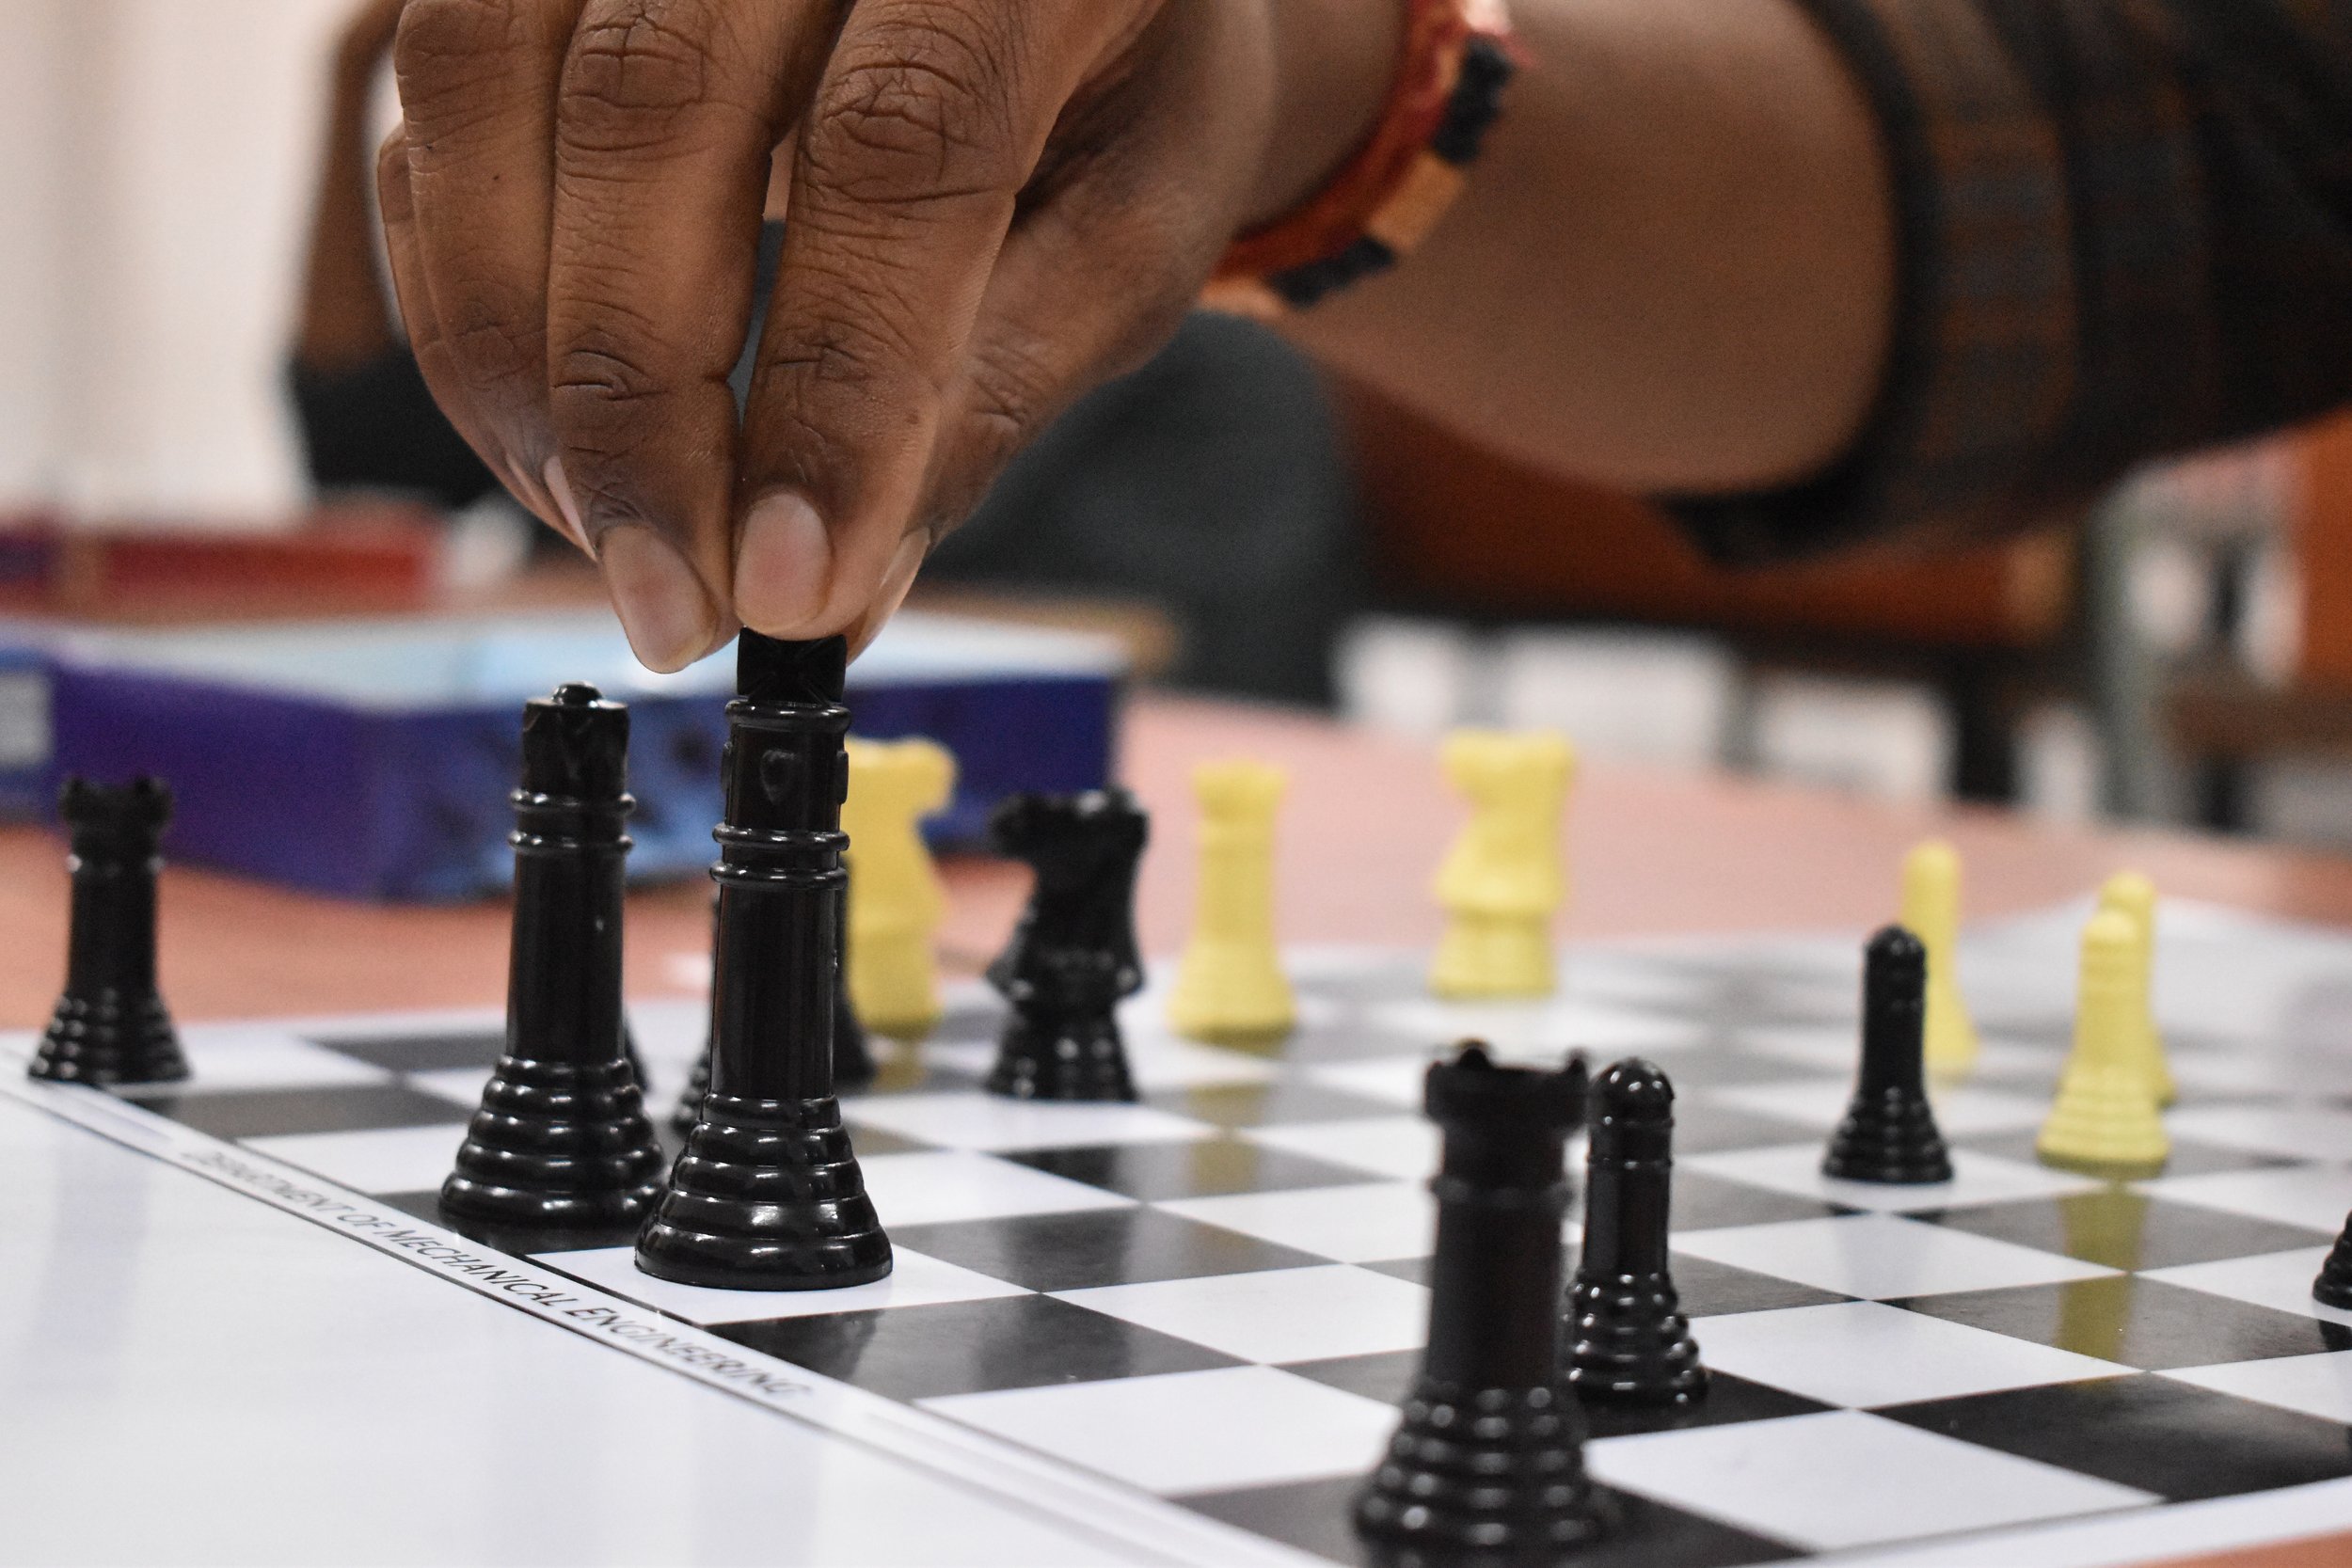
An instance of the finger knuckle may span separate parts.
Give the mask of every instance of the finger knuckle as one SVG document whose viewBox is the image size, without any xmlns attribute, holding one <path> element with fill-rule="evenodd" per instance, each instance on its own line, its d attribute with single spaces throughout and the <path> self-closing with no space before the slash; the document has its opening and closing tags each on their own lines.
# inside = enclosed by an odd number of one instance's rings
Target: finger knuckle
<svg viewBox="0 0 2352 1568">
<path fill-rule="evenodd" d="M 568 150 L 627 156 L 667 145 L 725 107 L 716 85 L 720 73 L 707 30 L 675 21 L 664 8 L 650 8 L 634 15 L 590 22 L 577 35 L 560 83 L 558 134 Z"/>
<path fill-rule="evenodd" d="M 394 67 L 405 114 L 411 125 L 430 134 L 444 117 L 465 118 L 474 111 L 473 105 L 507 76 L 515 54 L 529 47 L 533 34 L 528 7 L 506 0 L 408 0 L 395 41 Z"/>
<path fill-rule="evenodd" d="M 898 25 L 864 40 L 838 57 L 817 103 L 807 157 L 823 183 L 854 200 L 877 203 L 900 203 L 1017 191 L 1026 176 L 1025 150 L 1016 146 L 1007 108 L 1017 89 L 993 54 L 947 29 Z"/>
</svg>

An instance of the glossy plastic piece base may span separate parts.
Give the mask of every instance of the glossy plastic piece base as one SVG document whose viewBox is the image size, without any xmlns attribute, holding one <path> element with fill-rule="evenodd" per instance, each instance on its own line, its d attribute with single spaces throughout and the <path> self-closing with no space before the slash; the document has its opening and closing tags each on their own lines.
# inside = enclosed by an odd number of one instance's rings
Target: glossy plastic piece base
<svg viewBox="0 0 2352 1568">
<path fill-rule="evenodd" d="M 642 1104 L 641 1090 L 626 1063 L 593 1069 L 508 1056 L 501 1058 L 441 1193 L 440 1207 L 449 1217 L 480 1225 L 528 1230 L 603 1230 L 641 1223 L 660 1195 L 663 1157 Z"/>
<path fill-rule="evenodd" d="M 780 1291 L 836 1289 L 880 1280 L 892 1271 L 892 1248 L 878 1221 L 834 1097 L 803 1101 L 760 1101 L 708 1094 L 702 1102 L 702 1115 L 672 1173 L 670 1188 L 638 1239 L 637 1266 L 647 1274 L 675 1282 L 719 1289 Z"/>
<path fill-rule="evenodd" d="M 991 1093 L 1016 1099 L 1049 1101 L 1133 1101 L 1137 1098 L 1116 1017 L 1106 1013 L 1081 1020 L 1058 1022 L 1029 1018 L 1016 1012 L 1007 1020 L 986 1086 Z"/>
<path fill-rule="evenodd" d="M 178 1082 L 189 1078 L 191 1070 L 161 997 L 151 992 L 127 1005 L 115 993 L 103 992 L 89 998 L 66 996 L 57 1003 L 27 1073 L 31 1078 L 102 1086 Z"/>
<path fill-rule="evenodd" d="M 1858 1094 L 1835 1133 L 1822 1166 L 1823 1174 L 1837 1180 L 1894 1185 L 1931 1184 L 1952 1180 L 1953 1169 L 1947 1149 L 1925 1095 L 1897 1088 L 1875 1098 Z"/>
<path fill-rule="evenodd" d="M 1597 1279 L 1580 1275 L 1568 1294 L 1567 1329 L 1572 1344 L 1568 1379 L 1578 1395 L 1588 1402 L 1644 1407 L 1683 1407 L 1704 1397 L 1708 1380 L 1673 1281 L 1664 1275 L 1649 1274 Z"/>
<path fill-rule="evenodd" d="M 2322 1305 L 2344 1310 L 2352 1310 L 2352 1219 L 2348 1219 L 2344 1232 L 2340 1235 L 2314 1283 L 2312 1291 L 2313 1299 Z"/>
<path fill-rule="evenodd" d="M 1582 1419 L 1574 1397 L 1564 1385 L 1520 1390 L 1470 1390 L 1424 1379 L 1406 1402 L 1402 1424 L 1356 1506 L 1356 1528 L 1375 1548 L 1377 1560 L 1400 1566 L 1486 1560 L 1539 1562 L 1604 1539 L 1619 1523 L 1614 1499 L 1585 1474 L 1581 1460 Z"/>
</svg>

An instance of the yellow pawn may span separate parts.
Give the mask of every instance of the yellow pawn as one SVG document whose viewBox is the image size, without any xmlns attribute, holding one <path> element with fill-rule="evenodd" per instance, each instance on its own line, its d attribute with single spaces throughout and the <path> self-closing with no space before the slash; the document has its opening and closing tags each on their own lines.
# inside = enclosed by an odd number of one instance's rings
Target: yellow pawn
<svg viewBox="0 0 2352 1568">
<path fill-rule="evenodd" d="M 2157 893 L 2152 880 L 2139 873 L 2122 872 L 2109 878 L 2101 888 L 2099 909 L 2122 912 L 2133 921 L 2137 933 L 2135 995 L 2137 1017 L 2138 1058 L 2142 1072 L 2148 1077 L 2160 1105 L 2171 1105 L 2178 1098 L 2177 1086 L 2167 1063 L 2165 1047 L 2153 1013 L 2153 974 Z"/>
<path fill-rule="evenodd" d="M 1293 990 L 1280 967 L 1275 931 L 1273 893 L 1275 817 L 1287 785 L 1287 775 L 1278 768 L 1248 760 L 1203 764 L 1193 771 L 1193 787 L 1201 811 L 1199 884 L 1193 927 L 1168 1005 L 1168 1022 L 1179 1033 L 1204 1038 L 1272 1037 L 1289 1032 L 1296 1019 Z"/>
<path fill-rule="evenodd" d="M 1433 962 L 1432 988 L 1438 996 L 1456 999 L 1534 998 L 1551 994 L 1556 985 L 1550 924 L 1565 895 L 1559 826 L 1575 763 L 1568 740 L 1555 734 L 1510 734 L 1466 731 L 1450 736 L 1441 753 L 1446 774 L 1471 801 L 1472 815 L 1439 866 L 1434 891 L 1450 917 Z"/>
<path fill-rule="evenodd" d="M 2155 1097 L 2138 1061 L 2137 1016 L 2134 999 L 2137 932 L 2130 916 L 2107 910 L 2094 915 L 2082 935 L 2079 990 L 2074 1043 L 2052 1110 L 2037 1139 L 2037 1151 L 2045 1163 L 2104 1175 L 2150 1174 L 2162 1166 L 2170 1149 Z"/>
<path fill-rule="evenodd" d="M 946 910 L 946 895 L 918 830 L 920 820 L 946 806 L 957 774 L 954 759 L 942 746 L 925 739 L 881 742 L 849 740 L 849 785 L 840 818 L 850 840 L 847 950 L 848 982 L 854 1009 L 867 1028 L 896 1038 L 917 1039 L 936 1022 L 942 1011 L 930 939 Z"/>
<path fill-rule="evenodd" d="M 1923 842 L 1909 852 L 1903 863 L 1899 923 L 1920 940 L 1928 954 L 1924 1057 L 1930 1073 L 1946 1078 L 1962 1076 L 1975 1069 L 1980 1046 L 1958 983 L 1957 958 L 1961 897 L 1961 862 L 1956 848 L 1947 841 Z"/>
</svg>

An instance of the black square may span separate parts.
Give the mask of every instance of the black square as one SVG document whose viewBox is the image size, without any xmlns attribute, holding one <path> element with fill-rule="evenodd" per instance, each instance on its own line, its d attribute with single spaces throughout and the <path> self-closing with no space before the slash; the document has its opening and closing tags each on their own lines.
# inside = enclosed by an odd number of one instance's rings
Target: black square
<svg viewBox="0 0 2352 1568">
<path fill-rule="evenodd" d="M 1669 1260 L 1683 1311 L 1692 1318 L 1842 1303 L 1853 1298 L 1711 1260 L 1675 1253 Z M 1703 1327 L 1698 1332 L 1703 1344 Z"/>
<path fill-rule="evenodd" d="M 492 1067 L 503 1053 L 503 1031 L 460 1031 L 447 1033 L 312 1038 L 310 1042 L 370 1064 L 398 1071 L 414 1072 Z"/>
<path fill-rule="evenodd" d="M 1820 1078 L 1820 1069 L 1763 1053 L 1716 1046 L 1693 1052 L 1677 1052 L 1670 1058 L 1673 1081 L 1679 1091 L 1695 1087 L 1726 1088 L 1778 1085 Z M 1677 1105 L 1678 1117 L 1692 1108 L 1687 1101 Z"/>
<path fill-rule="evenodd" d="M 480 1224 L 440 1212 L 438 1189 L 371 1195 L 374 1201 L 445 1228 L 486 1247 L 517 1259 L 579 1250 L 594 1250 L 631 1244 L 641 1226 L 634 1223 L 600 1229 L 521 1229 Z"/>
<path fill-rule="evenodd" d="M 1283 1365 L 1284 1371 L 1388 1404 L 1400 1404 L 1418 1374 L 1423 1354 L 1418 1350 L 1366 1354 Z"/>
<path fill-rule="evenodd" d="M 1362 1183 L 1377 1180 L 1366 1172 L 1229 1137 L 1179 1142 L 1061 1148 L 1009 1152 L 998 1158 L 1144 1201 L 1153 1201 Z"/>
<path fill-rule="evenodd" d="M 2287 1166 L 2299 1163 L 2295 1160 L 2209 1147 L 2176 1138 L 2161 1174 L 2168 1176 L 2198 1175 Z M 1950 1138 L 1951 1147 L 1994 1155 L 2026 1164 L 2040 1164 L 2036 1147 L 2037 1130 L 2021 1130 L 2005 1132 Z"/>
<path fill-rule="evenodd" d="M 1143 1096 L 1144 1102 L 1162 1111 L 1229 1129 L 1390 1117 L 1399 1114 L 1399 1107 L 1286 1076 L 1267 1083 L 1215 1085 L 1153 1092 Z"/>
<path fill-rule="evenodd" d="M 995 1278 L 1046 1291 L 1324 1265 L 1328 1259 L 1148 1208 L 1131 1207 L 898 1227 L 892 1237 L 901 1246 Z"/>
<path fill-rule="evenodd" d="M 2126 1275 L 2067 1283 L 1920 1297 L 1891 1303 L 1908 1309 L 2120 1364 L 2151 1370 L 2293 1356 L 2352 1349 L 2352 1328 Z"/>
<path fill-rule="evenodd" d="M 2331 1236 L 2285 1225 L 2173 1203 L 2123 1187 L 2108 1186 L 2090 1192 L 1909 1216 L 1959 1230 L 2131 1272 L 2260 1255 L 2329 1243 Z"/>
<path fill-rule="evenodd" d="M 1702 1399 L 1684 1408 L 1614 1406 L 1586 1401 L 1583 1408 L 1590 1435 L 1599 1438 L 1739 1424 L 1822 1412 L 1834 1407 L 1807 1398 L 1719 1371 L 1710 1371 L 1708 1391 Z M 1702 1363 L 1704 1359 L 1704 1337 L 1700 1335 Z"/>
<path fill-rule="evenodd" d="M 1749 1564 L 1785 1560 L 1801 1555 L 1795 1548 L 1711 1521 L 1638 1495 L 1617 1494 L 1623 1524 L 1611 1538 L 1559 1560 L 1577 1568 L 1735 1568 Z M 1352 1528 L 1353 1507 L 1366 1479 L 1360 1476 L 1344 1476 L 1257 1488 L 1187 1496 L 1176 1499 L 1187 1508 L 1342 1564 L 1367 1565 L 1375 1560 Z"/>
<path fill-rule="evenodd" d="M 215 1137 L 231 1140 L 287 1134 L 335 1132 L 443 1124 L 461 1125 L 471 1117 L 470 1108 L 395 1083 L 294 1089 L 238 1091 L 160 1096 L 141 1101 L 152 1112 Z"/>
<path fill-rule="evenodd" d="M 983 1301 L 829 1314 L 716 1325 L 710 1330 L 722 1338 L 876 1393 L 905 1400 L 1234 1367 L 1242 1363 L 1205 1347 L 1044 1296 L 1029 1295 Z"/>
<path fill-rule="evenodd" d="M 1686 1169 L 1674 1174 L 1671 1195 L 1670 1230 L 1681 1232 L 1832 1217 L 1857 1212 L 1844 1206 L 1753 1186 Z"/>
<path fill-rule="evenodd" d="M 1433 1259 L 1427 1256 L 1414 1258 L 1366 1262 L 1357 1266 L 1413 1283 L 1426 1286 L 1431 1284 Z"/>
<path fill-rule="evenodd" d="M 2160 1495 L 2172 1502 L 2223 1497 L 2352 1476 L 2352 1433 L 2338 1423 L 2154 1376 L 2137 1375 L 2016 1389 L 1879 1410 L 1881 1416 L 1937 1433 Z"/>
</svg>

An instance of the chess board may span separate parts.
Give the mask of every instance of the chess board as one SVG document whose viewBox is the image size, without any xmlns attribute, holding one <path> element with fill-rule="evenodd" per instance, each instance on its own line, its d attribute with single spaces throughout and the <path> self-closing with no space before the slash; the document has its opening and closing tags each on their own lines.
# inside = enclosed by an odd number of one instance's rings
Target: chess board
<svg viewBox="0 0 2352 1568">
<path fill-rule="evenodd" d="M 1937 1096 L 1957 1177 L 1936 1188 L 1851 1186 L 1817 1174 L 1822 1140 L 1844 1107 L 1853 1065 L 1860 934 L 1578 946 L 1565 956 L 1563 995 L 1537 1006 L 1453 1006 L 1424 994 L 1425 955 L 1352 949 L 1292 953 L 1303 1025 L 1279 1049 L 1220 1049 L 1169 1036 L 1149 990 L 1125 1013 L 1139 1104 L 1024 1105 L 980 1093 L 999 1009 L 982 988 L 956 988 L 946 1022 L 921 1046 L 887 1049 L 881 1084 L 844 1102 L 872 1194 L 898 1251 L 890 1280 L 843 1292 L 757 1294 L 682 1288 L 636 1274 L 626 1246 L 511 1253 L 440 1227 L 433 1198 L 498 1047 L 495 1013 L 348 1017 L 187 1027 L 195 1083 L 126 1100 L 21 1080 L 26 1035 L 0 1037 L 6 1092 L 447 1280 L 713 1387 L 1069 1517 L 1122 1549 L 1202 1563 L 1359 1561 L 1347 1504 L 1388 1436 L 1424 1328 L 1435 1137 L 1417 1111 L 1422 1073 L 1438 1046 L 1476 1034 L 1514 1058 L 1649 1056 L 1677 1083 L 1675 1267 L 1714 1386 L 1687 1415 L 1596 1415 L 1588 1465 L 1628 1499 L 1627 1531 L 1578 1561 L 1700 1568 L 1834 1555 L 1841 1562 L 2060 1564 L 2142 1560 L 2352 1527 L 2352 1316 L 2314 1306 L 2307 1289 L 2352 1200 L 2352 937 L 2205 909 L 2166 908 L 2156 1003 L 2183 1092 L 2162 1176 L 2117 1186 L 2041 1166 L 2030 1150 L 2066 1046 L 2078 908 L 1970 933 L 1961 972 L 1986 1041 L 1980 1069 Z M 631 1014 L 665 1111 L 702 1040 L 698 1007 L 654 1002 Z"/>
</svg>

